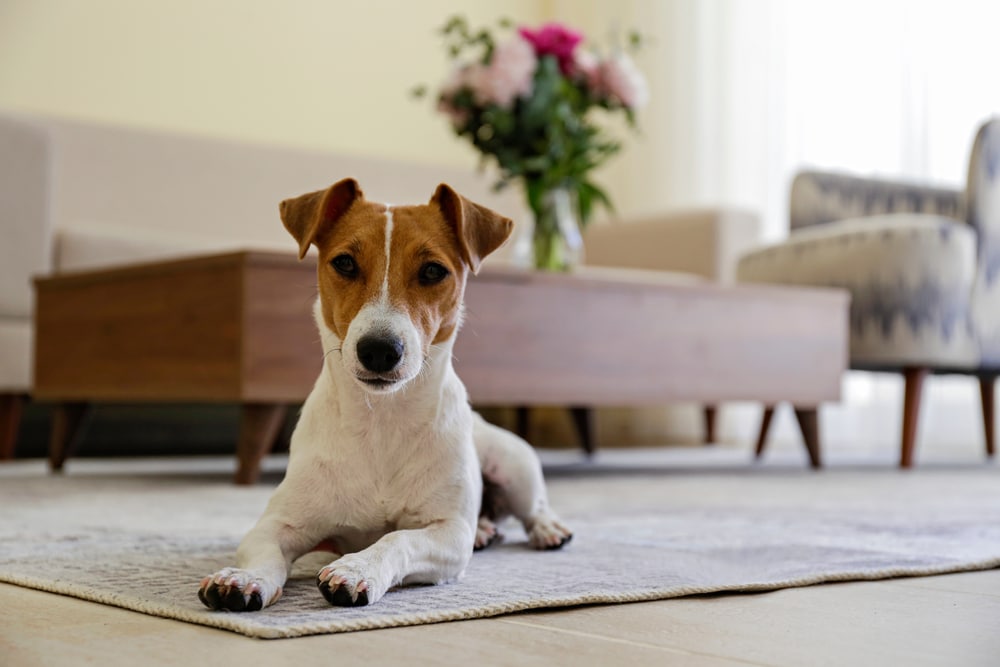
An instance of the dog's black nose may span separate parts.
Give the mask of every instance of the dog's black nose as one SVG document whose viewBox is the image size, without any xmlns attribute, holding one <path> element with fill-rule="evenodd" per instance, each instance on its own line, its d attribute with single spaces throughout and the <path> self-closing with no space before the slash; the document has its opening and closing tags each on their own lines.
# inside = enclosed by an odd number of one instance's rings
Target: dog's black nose
<svg viewBox="0 0 1000 667">
<path fill-rule="evenodd" d="M 393 370 L 400 362 L 404 350 L 402 342 L 395 338 L 383 338 L 372 336 L 365 336 L 357 343 L 357 355 L 365 369 L 375 373 L 383 373 Z"/>
</svg>

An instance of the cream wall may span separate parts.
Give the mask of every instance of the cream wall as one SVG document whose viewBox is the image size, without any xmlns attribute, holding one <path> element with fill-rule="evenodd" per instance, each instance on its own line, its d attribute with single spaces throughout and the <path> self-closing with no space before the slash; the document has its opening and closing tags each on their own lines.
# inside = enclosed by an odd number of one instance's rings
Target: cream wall
<svg viewBox="0 0 1000 667">
<path fill-rule="evenodd" d="M 652 104 L 640 117 L 641 134 L 635 135 L 616 125 L 612 129 L 625 140 L 625 149 L 599 176 L 624 216 L 699 202 L 695 176 L 697 156 L 712 150 L 691 133 L 692 117 L 704 111 L 692 97 L 695 38 L 687 30 L 698 7 L 694 0 L 382 0 L 0 0 L 0 108 L 270 143 L 450 165 L 474 166 L 479 156 L 454 136 L 430 99 L 415 102 L 408 93 L 417 83 L 438 84 L 449 68 L 437 30 L 453 13 L 462 12 L 474 25 L 494 23 L 500 16 L 531 24 L 556 18 L 582 30 L 596 42 L 606 43 L 614 27 L 644 29 L 655 41 L 638 58 L 652 85 Z"/>
<path fill-rule="evenodd" d="M 413 101 L 408 91 L 418 83 L 437 84 L 447 71 L 447 61 L 437 29 L 458 10 L 478 25 L 505 16 L 523 22 L 539 22 L 547 12 L 547 3 L 530 0 L 362 0 L 0 0 L 0 108 L 46 113 L 100 121 L 384 157 L 472 166 L 477 162 L 473 150 L 455 139 L 429 99 Z"/>
</svg>

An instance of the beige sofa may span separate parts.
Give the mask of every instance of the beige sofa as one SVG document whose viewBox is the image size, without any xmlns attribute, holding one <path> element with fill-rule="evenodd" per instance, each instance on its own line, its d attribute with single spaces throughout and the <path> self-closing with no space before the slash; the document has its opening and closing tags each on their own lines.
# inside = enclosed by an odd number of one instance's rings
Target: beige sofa
<svg viewBox="0 0 1000 667">
<path fill-rule="evenodd" d="M 426 202 L 438 183 L 444 180 L 468 196 L 520 220 L 527 212 L 517 192 L 493 193 L 489 178 L 468 170 L 274 146 L 259 145 L 44 117 L 0 113 L 0 458 L 11 457 L 22 402 L 32 388 L 32 276 L 219 251 L 252 248 L 291 250 L 292 245 L 277 217 L 277 202 L 288 196 L 324 187 L 348 174 L 359 179 L 368 196 L 379 201 Z M 693 272 L 709 278 L 728 278 L 734 264 L 729 258 L 756 243 L 756 221 L 750 216 L 722 211 L 705 211 L 692 215 L 667 215 L 640 223 L 598 226 L 590 230 L 588 254 L 592 263 Z M 503 250 L 494 261 L 505 261 Z"/>
</svg>

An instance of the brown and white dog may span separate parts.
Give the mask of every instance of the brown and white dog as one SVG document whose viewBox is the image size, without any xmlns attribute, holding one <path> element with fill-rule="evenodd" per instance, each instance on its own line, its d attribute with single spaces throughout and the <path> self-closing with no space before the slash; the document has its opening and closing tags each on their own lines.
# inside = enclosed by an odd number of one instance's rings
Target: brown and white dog
<svg viewBox="0 0 1000 667">
<path fill-rule="evenodd" d="M 202 580 L 198 596 L 209 608 L 252 612 L 278 600 L 293 561 L 318 547 L 339 555 L 318 572 L 318 586 L 329 602 L 343 607 L 375 603 L 392 587 L 408 584 L 437 584 L 460 578 L 475 548 L 487 547 L 497 536 L 494 521 L 512 514 L 523 523 L 533 548 L 557 549 L 572 537 L 549 507 L 540 465 L 530 445 L 512 434 L 488 424 L 471 410 L 465 389 L 451 363 L 453 344 L 462 319 L 462 302 L 467 276 L 511 234 L 512 221 L 465 199 L 443 183 L 427 205 L 395 207 L 366 201 L 357 182 L 348 178 L 326 189 L 281 202 L 281 221 L 299 243 L 300 260 L 312 244 L 318 249 L 318 298 L 314 311 L 324 349 L 323 367 L 294 431 L 286 476 L 273 495 L 263 516 L 239 545 L 236 568 L 226 568 Z"/>
</svg>

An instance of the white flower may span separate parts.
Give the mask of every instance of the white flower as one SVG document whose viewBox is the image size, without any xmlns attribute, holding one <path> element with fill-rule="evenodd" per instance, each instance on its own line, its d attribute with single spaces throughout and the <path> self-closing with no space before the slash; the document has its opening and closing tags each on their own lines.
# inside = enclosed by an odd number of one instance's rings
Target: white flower
<svg viewBox="0 0 1000 667">
<path fill-rule="evenodd" d="M 464 88 L 469 87 L 471 78 L 470 71 L 474 66 L 468 65 L 454 68 L 442 86 L 438 100 L 438 110 L 448 116 L 453 127 L 457 130 L 463 128 L 469 117 L 468 111 L 457 107 L 454 103 L 454 97 Z"/>
<path fill-rule="evenodd" d="M 533 77 L 538 62 L 533 46 L 520 35 L 495 46 L 489 65 L 472 72 L 467 82 L 475 93 L 477 101 L 484 104 L 495 104 L 504 108 L 510 108 L 518 97 L 529 97 L 533 90 Z"/>
<path fill-rule="evenodd" d="M 623 52 L 608 59 L 601 64 L 600 71 L 601 85 L 610 97 L 617 100 L 624 106 L 630 109 L 640 109 L 649 101 L 649 89 L 645 78 L 639 70 L 632 59 Z"/>
<path fill-rule="evenodd" d="M 603 90 L 601 82 L 601 64 L 599 59 L 594 53 L 581 49 L 574 51 L 572 71 L 575 77 L 582 79 L 591 90 L 596 94 L 600 96 L 606 94 Z"/>
</svg>

